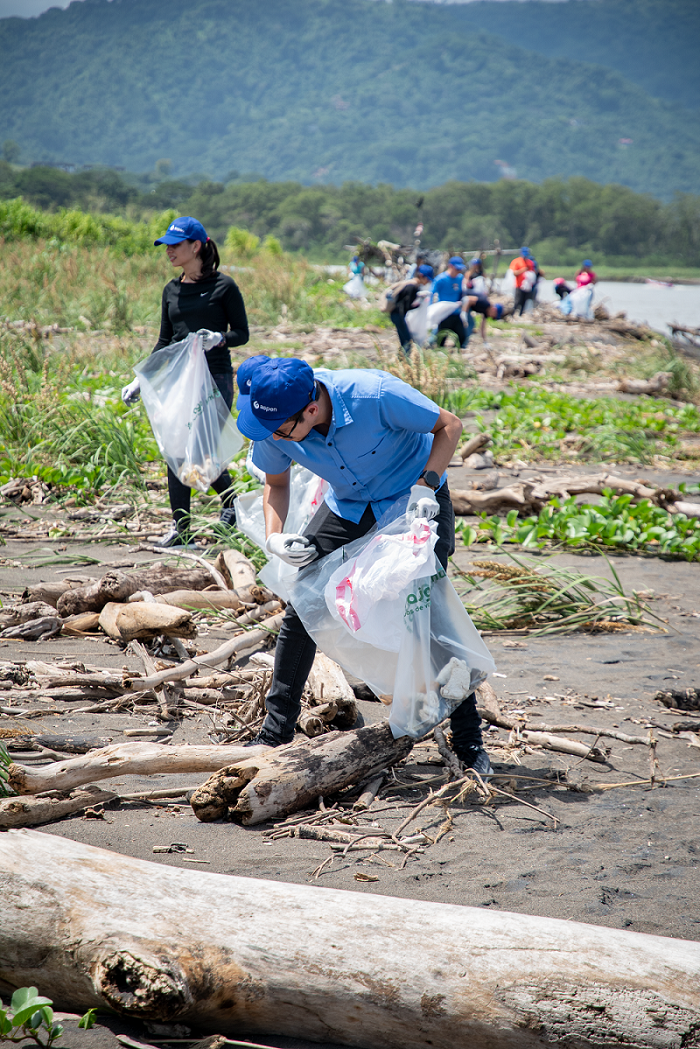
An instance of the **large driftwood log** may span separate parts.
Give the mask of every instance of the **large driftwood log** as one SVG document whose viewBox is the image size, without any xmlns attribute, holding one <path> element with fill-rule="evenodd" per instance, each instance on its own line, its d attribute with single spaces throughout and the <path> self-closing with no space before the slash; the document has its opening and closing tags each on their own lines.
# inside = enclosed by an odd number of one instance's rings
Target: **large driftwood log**
<svg viewBox="0 0 700 1049">
<path fill-rule="evenodd" d="M 55 617 L 55 607 L 42 601 L 33 601 L 28 603 L 13 605 L 0 609 L 0 630 L 17 626 L 42 617 Z"/>
<path fill-rule="evenodd" d="M 41 825 L 81 811 L 87 808 L 113 800 L 117 795 L 91 786 L 75 791 L 71 794 L 65 793 L 50 797 L 8 798 L 0 800 L 0 829 Z"/>
<path fill-rule="evenodd" d="M 265 746 L 244 748 L 238 745 L 166 746 L 155 743 L 137 743 L 117 743 L 83 755 L 42 768 L 31 768 L 12 763 L 9 767 L 8 785 L 20 795 L 33 794 L 50 790 L 68 791 L 83 784 L 130 774 L 141 775 L 190 772 L 212 772 L 230 765 L 236 761 L 251 758 L 259 763 L 271 749 Z"/>
<path fill-rule="evenodd" d="M 700 944 L 530 915 L 176 869 L 34 831 L 7 831 L 0 854 L 0 979 L 14 987 L 35 983 L 60 1006 L 79 1011 L 100 1006 L 143 1019 L 183 1023 L 233 1036 L 278 1035 L 382 1049 L 462 1049 L 552 1049 L 563 1044 L 585 1049 L 626 1045 L 641 1049 L 680 1049 L 697 1045 L 700 1025 Z"/>
<path fill-rule="evenodd" d="M 515 483 L 503 488 L 488 491 L 452 490 L 451 495 L 456 514 L 463 516 L 497 512 L 514 508 L 524 512 L 539 512 L 547 501 L 553 497 L 563 498 L 585 494 L 600 495 L 609 488 L 615 495 L 630 494 L 635 501 L 647 499 L 673 513 L 683 513 L 687 516 L 700 516 L 700 504 L 681 500 L 680 494 L 670 489 L 649 487 L 641 482 L 625 479 L 604 473 L 585 477 L 566 477 L 537 482 L 531 481 Z"/>
<path fill-rule="evenodd" d="M 351 731 L 329 733 L 298 745 L 291 744 L 268 753 L 261 764 L 260 759 L 245 760 L 223 768 L 193 792 L 190 801 L 195 814 L 203 823 L 226 817 L 247 825 L 252 825 L 302 809 L 319 797 L 336 792 L 353 783 L 360 782 L 407 756 L 413 745 L 413 740 L 406 736 L 394 740 L 389 725 L 385 722 Z"/>
<path fill-rule="evenodd" d="M 162 634 L 174 637 L 192 638 L 196 636 L 196 629 L 190 612 L 178 607 L 171 607 L 153 602 L 125 603 L 108 602 L 102 609 L 99 616 L 99 625 L 106 634 L 114 639 L 128 642 L 138 639 L 152 639 Z"/>
<path fill-rule="evenodd" d="M 70 589 L 76 589 L 97 582 L 91 578 L 81 583 L 75 580 L 48 581 L 26 589 L 22 595 L 22 601 L 29 602 L 39 601 L 45 602 L 55 608 L 60 597 Z"/>
<path fill-rule="evenodd" d="M 179 589 L 202 590 L 212 584 L 212 574 L 205 566 L 185 569 L 159 564 L 153 567 L 126 574 L 117 570 L 108 571 L 103 577 L 90 585 L 66 591 L 58 598 L 57 609 L 61 617 L 87 611 L 99 611 L 109 602 L 124 602 L 133 594 L 139 591 L 149 591 L 154 594 L 165 593 Z"/>
<path fill-rule="evenodd" d="M 156 603 L 188 609 L 208 609 L 212 610 L 231 609 L 244 611 L 244 606 L 235 590 L 213 590 L 209 591 L 177 590 L 166 594 L 161 594 L 155 599 Z"/>
</svg>

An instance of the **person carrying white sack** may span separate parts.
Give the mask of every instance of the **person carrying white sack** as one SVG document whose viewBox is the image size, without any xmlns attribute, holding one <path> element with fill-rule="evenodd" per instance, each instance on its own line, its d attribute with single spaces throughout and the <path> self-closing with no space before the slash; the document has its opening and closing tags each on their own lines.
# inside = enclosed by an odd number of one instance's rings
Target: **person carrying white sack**
<svg viewBox="0 0 700 1049">
<path fill-rule="evenodd" d="M 378 370 L 360 369 L 345 370 L 313 369 L 304 361 L 296 358 L 272 359 L 262 356 L 249 358 L 239 369 L 238 426 L 242 434 L 254 442 L 253 462 L 266 476 L 263 498 L 268 553 L 300 568 L 365 535 L 396 501 L 408 495 L 408 517 L 435 520 L 438 537 L 434 553 L 444 569 L 455 548 L 454 515 L 445 473 L 462 433 L 460 420 L 396 377 Z M 305 684 L 317 649 L 292 605 L 288 604 L 278 638 L 272 684 L 266 700 L 267 715 L 260 731 L 251 744 L 281 745 L 292 741 Z M 330 484 L 325 500 L 302 535 L 283 532 L 288 510 L 291 462 L 298 462 Z M 450 716 L 454 749 L 465 766 L 486 775 L 490 770 L 489 759 L 483 747 L 475 696 L 472 692 Z"/>
<path fill-rule="evenodd" d="M 249 331 L 245 308 L 240 291 L 232 278 L 219 272 L 220 261 L 217 247 L 200 222 L 189 215 L 173 220 L 164 235 L 154 242 L 154 246 L 164 245 L 170 265 L 183 272 L 165 286 L 162 297 L 160 334 L 153 353 L 170 344 L 185 340 L 190 332 L 204 332 L 204 347 L 211 376 L 228 408 L 232 407 L 234 388 L 230 349 L 248 343 Z M 173 526 L 157 544 L 161 549 L 190 545 L 189 527 L 191 490 L 168 465 L 167 476 Z M 230 529 L 235 523 L 233 481 L 225 469 L 210 485 L 221 498 L 220 526 Z M 122 399 L 128 406 L 139 398 L 140 383 L 138 378 L 122 389 Z"/>
</svg>

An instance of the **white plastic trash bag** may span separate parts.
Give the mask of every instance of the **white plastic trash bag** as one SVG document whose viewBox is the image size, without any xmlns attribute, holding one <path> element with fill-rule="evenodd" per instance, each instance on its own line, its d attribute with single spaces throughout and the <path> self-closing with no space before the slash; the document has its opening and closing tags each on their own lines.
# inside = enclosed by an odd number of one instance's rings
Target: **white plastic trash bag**
<svg viewBox="0 0 700 1049">
<path fill-rule="evenodd" d="M 328 596 L 333 604 L 333 588 L 342 579 L 362 579 L 370 550 L 387 550 L 379 544 L 392 537 L 409 537 L 412 529 L 431 528 L 426 520 L 410 523 L 403 513 L 390 523 L 339 549 L 300 571 L 290 586 L 290 599 L 308 632 L 323 652 L 369 685 L 377 695 L 393 695 L 389 723 L 395 738 L 407 734 L 418 739 L 451 713 L 495 668 L 495 663 L 440 564 L 435 565 L 433 545 L 423 567 L 426 575 L 414 576 L 415 559 L 414 540 L 406 538 L 395 548 L 402 551 L 403 569 L 393 564 L 386 593 L 369 586 L 362 588 L 362 601 L 356 605 L 359 627 L 351 615 L 344 616 L 329 607 Z M 376 598 L 376 609 L 367 608 L 370 591 Z M 402 571 L 407 582 L 397 591 Z M 340 600 L 347 602 L 347 593 L 340 592 Z"/>
<path fill-rule="evenodd" d="M 344 284 L 343 291 L 349 296 L 353 298 L 367 298 L 367 290 L 363 278 L 361 274 L 354 274 L 349 281 Z"/>
<path fill-rule="evenodd" d="M 153 353 L 133 368 L 140 380 L 141 396 L 161 454 L 181 482 L 187 486 L 205 492 L 226 468 L 242 446 L 242 439 L 230 411 L 209 371 L 200 333 L 192 333 L 184 340 L 167 346 Z"/>
<path fill-rule="evenodd" d="M 329 483 L 295 463 L 291 468 L 289 509 L 284 531 L 302 534 L 323 502 Z M 264 551 L 266 536 L 263 509 L 262 490 L 258 490 L 238 496 L 235 501 L 237 527 L 252 541 Z M 289 600 L 288 586 L 299 570 L 273 555 L 258 575 L 265 586 L 285 601 Z"/>
<path fill-rule="evenodd" d="M 403 626 L 395 617 L 391 618 L 392 605 L 403 591 L 416 579 L 434 575 L 439 569 L 434 553 L 437 536 L 435 524 L 417 518 L 406 531 L 396 534 L 376 533 L 357 557 L 348 564 L 344 563 L 331 576 L 325 588 L 326 605 L 332 616 L 341 621 L 353 636 L 383 650 L 399 652 L 403 638 Z"/>
<path fill-rule="evenodd" d="M 429 305 L 427 312 L 427 322 L 430 329 L 436 328 L 440 322 L 452 314 L 460 312 L 460 303 L 456 302 L 443 300 Z"/>
<path fill-rule="evenodd" d="M 429 294 L 420 295 L 420 304 L 414 309 L 408 310 L 405 316 L 406 322 L 414 342 L 420 346 L 424 344 L 428 335 L 428 322 Z"/>
<path fill-rule="evenodd" d="M 592 307 L 594 295 L 594 284 L 589 285 L 578 288 L 567 295 L 559 304 L 559 308 L 564 315 L 578 317 L 590 320 L 594 319 L 593 307 Z"/>
</svg>

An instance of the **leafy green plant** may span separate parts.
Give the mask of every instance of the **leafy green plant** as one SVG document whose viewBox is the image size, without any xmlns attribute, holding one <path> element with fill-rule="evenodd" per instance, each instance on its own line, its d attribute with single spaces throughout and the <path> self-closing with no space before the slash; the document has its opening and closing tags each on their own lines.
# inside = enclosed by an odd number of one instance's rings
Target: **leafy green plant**
<svg viewBox="0 0 700 1049">
<path fill-rule="evenodd" d="M 37 987 L 22 987 L 15 991 L 7 1008 L 0 1002 L 0 1041 L 19 1042 L 30 1039 L 43 1049 L 49 1049 L 64 1033 L 63 1025 L 55 1022 L 51 999 L 39 995 Z M 91 1009 L 79 1020 L 79 1028 L 88 1029 L 94 1025 L 95 1009 Z"/>
<path fill-rule="evenodd" d="M 574 496 L 564 500 L 554 498 L 536 515 L 520 518 L 516 510 L 510 511 L 505 519 L 495 516 L 483 516 L 478 529 L 468 525 L 462 526 L 462 538 L 466 545 L 489 540 L 499 545 L 507 541 L 520 543 L 525 547 L 542 546 L 547 543 L 596 549 L 612 548 L 647 552 L 692 561 L 700 561 L 700 518 L 690 518 L 683 514 L 673 514 L 645 499 L 634 504 L 630 495 L 616 495 L 606 489 L 598 505 L 578 504 Z"/>
<path fill-rule="evenodd" d="M 5 745 L 0 742 L 0 797 L 6 797 L 13 796 L 14 792 L 9 786 L 9 767 L 12 761 Z"/>
</svg>

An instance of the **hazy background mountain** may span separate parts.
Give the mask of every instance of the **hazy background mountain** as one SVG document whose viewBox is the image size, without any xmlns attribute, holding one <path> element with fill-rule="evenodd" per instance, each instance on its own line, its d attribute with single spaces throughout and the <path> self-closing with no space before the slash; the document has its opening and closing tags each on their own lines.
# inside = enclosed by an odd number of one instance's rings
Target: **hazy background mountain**
<svg viewBox="0 0 700 1049">
<path fill-rule="evenodd" d="M 242 173 L 312 183 L 357 181 L 429 188 L 451 179 L 494 180 L 504 173 L 536 181 L 555 175 L 581 175 L 600 182 L 616 182 L 662 197 L 700 190 L 700 64 L 696 61 L 700 8 L 696 0 L 571 0 L 564 2 L 437 4 L 403 0 L 388 3 L 360 0 L 269 0 L 262 5 L 240 0 L 87 0 L 31 18 L 0 20 L 1 141 L 17 142 L 22 162 L 44 161 L 119 166 L 138 172 L 156 167 L 180 177 L 202 172 L 223 181 Z"/>
</svg>

